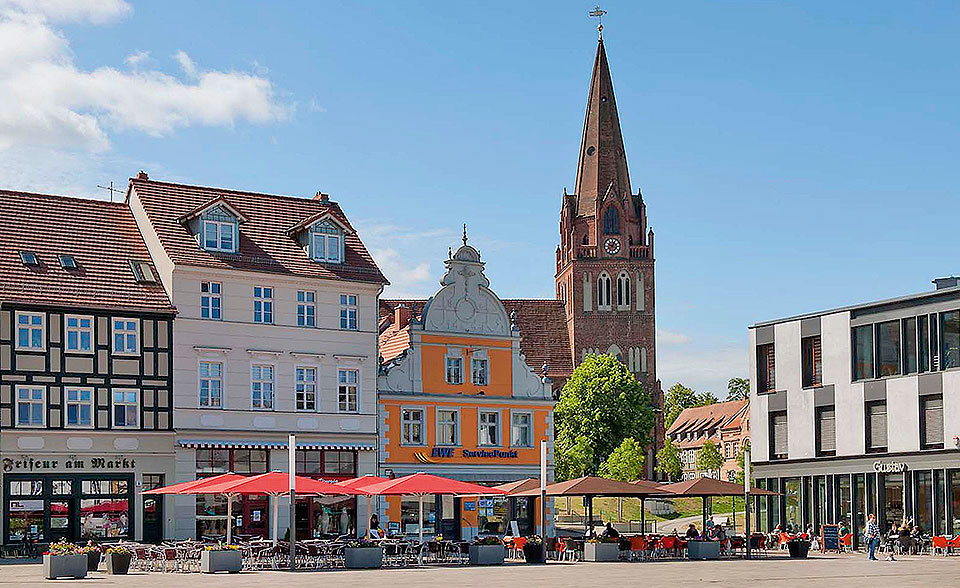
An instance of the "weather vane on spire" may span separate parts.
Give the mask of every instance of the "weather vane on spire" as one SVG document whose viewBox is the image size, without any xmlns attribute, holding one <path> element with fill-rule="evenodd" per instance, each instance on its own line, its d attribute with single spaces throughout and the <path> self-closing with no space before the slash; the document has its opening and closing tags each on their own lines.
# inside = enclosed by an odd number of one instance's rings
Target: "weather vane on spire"
<svg viewBox="0 0 960 588">
<path fill-rule="evenodd" d="M 463 225 L 463 234 L 462 239 L 464 246 L 466 246 L 468 241 L 467 236 L 467 226 L 465 222 Z"/>
<path fill-rule="evenodd" d="M 598 5 L 589 14 L 590 17 L 594 17 L 598 18 L 598 28 L 599 38 L 602 39 L 602 33 L 603 29 L 602 22 L 602 18 L 607 12 Z"/>
</svg>

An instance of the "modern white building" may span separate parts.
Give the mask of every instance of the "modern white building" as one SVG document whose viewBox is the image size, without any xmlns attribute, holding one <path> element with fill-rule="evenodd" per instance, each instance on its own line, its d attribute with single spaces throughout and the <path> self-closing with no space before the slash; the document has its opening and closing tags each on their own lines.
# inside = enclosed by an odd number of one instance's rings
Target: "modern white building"
<svg viewBox="0 0 960 588">
<path fill-rule="evenodd" d="M 760 323 L 750 326 L 751 419 L 754 474 L 760 486 L 781 492 L 783 496 L 757 500 L 757 521 L 764 530 L 783 524 L 795 527 L 845 522 L 857 542 L 867 515 L 874 512 L 884 529 L 912 518 L 926 533 L 960 533 L 960 340 L 960 285 L 956 278 L 936 280 L 937 289 L 919 294 Z"/>
<path fill-rule="evenodd" d="M 298 473 L 332 481 L 377 472 L 377 299 L 386 281 L 338 205 L 323 194 L 307 199 L 152 181 L 142 172 L 130 182 L 127 199 L 149 249 L 164 289 L 179 313 L 174 335 L 174 409 L 177 420 L 175 482 L 231 471 L 244 474 L 287 469 L 287 433 L 297 433 Z M 297 529 L 318 536 L 351 533 L 367 516 L 355 499 L 305 498 L 297 504 Z M 175 538 L 223 534 L 227 526 L 226 502 L 212 498 L 176 497 Z M 267 535 L 272 511 L 267 497 L 247 497 L 234 504 L 234 534 Z M 278 520 L 282 534 L 290 522 L 285 507 Z"/>
</svg>

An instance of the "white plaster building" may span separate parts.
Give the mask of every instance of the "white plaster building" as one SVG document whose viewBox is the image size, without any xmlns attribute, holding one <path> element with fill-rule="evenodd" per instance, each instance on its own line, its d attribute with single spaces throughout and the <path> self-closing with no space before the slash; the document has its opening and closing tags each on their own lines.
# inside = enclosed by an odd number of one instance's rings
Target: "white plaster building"
<svg viewBox="0 0 960 588">
<path fill-rule="evenodd" d="M 174 341 L 174 406 L 177 422 L 176 481 L 224 472 L 257 473 L 272 470 L 287 471 L 287 433 L 297 432 L 298 473 L 333 481 L 377 472 L 377 299 L 386 281 L 338 205 L 319 193 L 313 200 L 151 181 L 143 172 L 130 182 L 128 201 L 158 270 L 159 278 L 178 313 Z M 367 517 L 366 502 L 353 499 L 304 499 L 297 504 L 297 528 L 317 536 L 350 533 Z M 176 538 L 223 534 L 227 523 L 225 503 L 211 498 L 176 497 Z M 235 505 L 235 533 L 266 534 L 272 526 L 267 498 L 245 498 Z M 289 523 L 286 508 L 280 510 L 281 534 Z"/>
</svg>

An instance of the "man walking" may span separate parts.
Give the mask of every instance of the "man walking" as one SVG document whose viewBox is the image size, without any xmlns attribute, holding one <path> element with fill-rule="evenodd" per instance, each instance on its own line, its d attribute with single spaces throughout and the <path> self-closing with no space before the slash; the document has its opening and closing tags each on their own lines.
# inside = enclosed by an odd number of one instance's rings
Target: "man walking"
<svg viewBox="0 0 960 588">
<path fill-rule="evenodd" d="M 864 535 L 869 547 L 869 554 L 868 559 L 876 561 L 875 552 L 880 540 L 880 530 L 874 514 L 870 514 L 867 523 Z"/>
</svg>

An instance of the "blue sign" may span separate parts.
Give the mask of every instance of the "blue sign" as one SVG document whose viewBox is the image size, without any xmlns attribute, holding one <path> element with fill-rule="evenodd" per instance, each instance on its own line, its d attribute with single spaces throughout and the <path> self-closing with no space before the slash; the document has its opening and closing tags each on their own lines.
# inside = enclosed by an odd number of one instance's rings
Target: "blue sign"
<svg viewBox="0 0 960 588">
<path fill-rule="evenodd" d="M 462 504 L 464 512 L 465 511 L 475 511 L 476 509 L 476 502 L 474 501 L 464 501 Z"/>
</svg>

